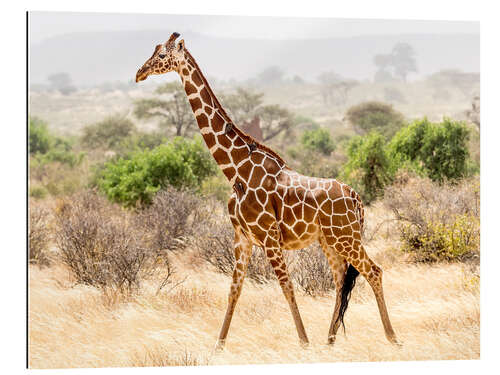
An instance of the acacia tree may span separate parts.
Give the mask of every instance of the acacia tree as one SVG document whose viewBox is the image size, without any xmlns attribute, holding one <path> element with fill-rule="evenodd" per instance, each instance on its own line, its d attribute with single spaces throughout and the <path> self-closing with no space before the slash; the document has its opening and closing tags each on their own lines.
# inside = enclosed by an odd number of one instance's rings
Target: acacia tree
<svg viewBox="0 0 500 375">
<path fill-rule="evenodd" d="M 404 124 L 405 120 L 404 116 L 393 108 L 392 105 L 380 102 L 371 101 L 369 102 L 363 102 L 348 109 L 345 118 L 358 134 L 363 135 L 370 133 L 372 131 L 376 131 L 383 135 L 386 139 L 390 139 Z"/>
<path fill-rule="evenodd" d="M 417 72 L 416 62 L 415 57 L 415 52 L 412 46 L 406 43 L 397 43 L 393 48 L 391 54 L 391 62 L 394 68 L 395 75 L 400 77 L 404 81 L 406 81 L 407 75 L 412 72 Z"/>
<path fill-rule="evenodd" d="M 252 119 L 256 114 L 257 110 L 262 103 L 262 98 L 264 94 L 238 87 L 235 93 L 222 96 L 221 101 L 228 110 L 233 120 L 239 124 Z"/>
<path fill-rule="evenodd" d="M 49 81 L 52 88 L 59 91 L 62 95 L 68 95 L 76 91 L 76 87 L 73 85 L 72 80 L 69 74 L 64 72 L 59 73 L 55 73 L 48 76 L 47 79 Z"/>
<path fill-rule="evenodd" d="M 261 122 L 261 126 L 263 134 L 263 141 L 266 142 L 282 133 L 285 133 L 290 131 L 293 124 L 293 114 L 288 110 L 276 104 L 272 105 L 267 105 L 260 107 L 257 113 L 260 118 Z"/>
<path fill-rule="evenodd" d="M 284 72 L 280 67 L 276 66 L 271 66 L 266 68 L 257 75 L 257 80 L 260 84 L 265 85 L 272 85 L 281 84 L 283 81 Z"/>
<path fill-rule="evenodd" d="M 356 84 L 356 82 L 352 80 L 346 80 L 336 73 L 332 71 L 327 71 L 320 74 L 317 78 L 321 85 L 320 91 L 323 98 L 324 104 L 345 104 L 349 92 Z"/>
<path fill-rule="evenodd" d="M 375 55 L 373 60 L 378 69 L 375 77 L 377 81 L 388 81 L 392 79 L 392 75 L 399 77 L 405 82 L 408 74 L 412 72 L 417 72 L 415 52 L 412 46 L 407 43 L 397 43 L 389 54 L 381 54 Z"/>
<path fill-rule="evenodd" d="M 139 100 L 135 102 L 135 108 L 134 112 L 137 117 L 146 119 L 151 118 L 155 118 L 159 119 L 159 127 L 166 128 L 174 127 L 176 136 L 186 136 L 189 132 L 195 128 L 196 124 L 191 108 L 187 99 L 183 88 L 181 84 L 177 82 L 171 82 L 156 88 L 155 93 L 158 97 Z"/>
</svg>

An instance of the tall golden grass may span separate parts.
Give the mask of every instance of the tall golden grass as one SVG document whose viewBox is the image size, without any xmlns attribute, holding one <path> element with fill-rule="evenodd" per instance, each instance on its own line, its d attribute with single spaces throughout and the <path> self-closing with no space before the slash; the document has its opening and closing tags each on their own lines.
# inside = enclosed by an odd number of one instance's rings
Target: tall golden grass
<svg viewBox="0 0 500 375">
<path fill-rule="evenodd" d="M 29 266 L 29 367 L 35 368 L 108 367 L 243 364 L 300 363 L 350 361 L 388 361 L 478 359 L 480 354 L 479 333 L 480 319 L 478 275 L 466 265 L 458 263 L 426 265 L 409 263 L 396 249 L 398 245 L 389 227 L 377 226 L 377 232 L 367 244 L 367 252 L 384 268 L 384 287 L 389 311 L 394 328 L 404 346 L 396 348 L 386 340 L 373 294 L 368 284 L 360 278 L 355 288 L 346 317 L 346 335 L 339 333 L 334 348 L 326 345 L 334 300 L 333 295 L 311 297 L 297 290 L 298 304 L 310 341 L 307 349 L 300 345 L 288 305 L 276 281 L 262 285 L 246 281 L 233 318 L 225 350 L 217 353 L 214 348 L 225 311 L 231 277 L 216 272 L 209 264 L 196 260 L 196 253 L 188 249 L 172 258 L 178 280 L 187 279 L 172 290 L 167 287 L 156 293 L 159 280 L 148 280 L 138 293 L 130 296 L 104 294 L 94 288 L 74 284 L 68 271 L 61 264 L 45 268 Z M 380 206 L 368 209 L 368 222 L 380 222 L 389 216 Z M 375 224 L 366 232 L 375 231 Z"/>
</svg>

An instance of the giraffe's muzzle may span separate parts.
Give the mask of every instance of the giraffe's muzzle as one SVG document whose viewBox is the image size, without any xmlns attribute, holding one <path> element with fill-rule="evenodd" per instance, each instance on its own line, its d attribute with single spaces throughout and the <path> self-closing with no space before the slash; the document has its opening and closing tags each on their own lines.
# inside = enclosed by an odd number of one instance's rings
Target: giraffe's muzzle
<svg viewBox="0 0 500 375">
<path fill-rule="evenodd" d="M 146 69 L 143 67 L 137 71 L 136 78 L 136 83 L 145 80 L 148 76 L 147 69 Z"/>
</svg>

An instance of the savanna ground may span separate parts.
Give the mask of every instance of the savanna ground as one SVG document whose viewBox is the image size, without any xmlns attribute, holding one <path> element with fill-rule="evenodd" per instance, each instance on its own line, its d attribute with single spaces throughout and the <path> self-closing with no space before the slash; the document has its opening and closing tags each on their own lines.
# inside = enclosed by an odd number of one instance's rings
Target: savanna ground
<svg viewBox="0 0 500 375">
<path fill-rule="evenodd" d="M 93 287 L 76 285 L 67 268 L 60 264 L 42 268 L 32 265 L 29 269 L 29 368 L 44 368 L 193 365 L 299 363 L 350 361 L 386 361 L 480 359 L 480 335 L 479 280 L 477 266 L 461 263 L 413 264 L 397 249 L 399 245 L 393 227 L 389 224 L 379 227 L 373 239 L 367 243 L 367 252 L 384 270 L 384 287 L 389 311 L 395 330 L 403 344 L 402 348 L 393 346 L 385 339 L 374 296 L 368 284 L 359 277 L 346 316 L 346 334 L 339 333 L 335 347 L 325 345 L 334 302 L 333 292 L 314 297 L 297 290 L 298 304 L 311 344 L 305 349 L 300 345 L 288 305 L 276 280 L 261 285 L 247 279 L 233 318 L 225 350 L 217 353 L 214 348 L 225 312 L 230 281 L 230 277 L 217 272 L 211 265 L 200 259 L 197 252 L 188 248 L 172 256 L 171 260 L 176 269 L 175 280 L 157 294 L 157 288 L 161 280 L 148 280 L 137 293 L 127 297 L 117 294 L 105 294 Z M 367 209 L 368 233 L 392 215 L 383 207 L 376 205 Z"/>
<path fill-rule="evenodd" d="M 30 368 L 108 367 L 288 363 L 480 359 L 479 252 L 479 122 L 471 123 L 467 116 L 480 77 L 470 86 L 456 87 L 454 79 L 444 85 L 438 77 L 451 75 L 445 72 L 422 81 L 378 83 L 358 82 L 346 96 L 323 101 L 322 92 L 328 85 L 286 82 L 275 86 L 250 87 L 243 102 L 237 87 L 213 85 L 225 105 L 244 122 L 260 114 L 265 135 L 281 128 L 279 135 L 266 142 L 302 174 L 340 179 L 356 188 L 366 203 L 367 226 L 365 244 L 369 256 L 384 269 L 384 291 L 392 323 L 403 347 L 395 347 L 386 340 L 373 292 L 362 276 L 358 278 L 345 319 L 346 335 L 340 329 L 334 348 L 326 345 L 335 296 L 320 257 L 311 254 L 309 281 L 320 280 L 321 285 L 303 285 L 293 276 L 299 309 L 310 341 L 308 348 L 301 347 L 289 308 L 278 283 L 263 266 L 262 256 L 256 268 L 258 279 L 247 277 L 235 311 L 224 352 L 214 350 L 226 309 L 231 278 L 229 264 L 223 264 L 224 272 L 213 264 L 226 259 L 232 248 L 231 230 L 221 202 L 208 224 L 205 216 L 195 225 L 183 223 L 179 238 L 172 236 L 159 244 L 162 256 L 182 238 L 180 247 L 167 253 L 175 272 L 159 291 L 164 279 L 161 264 L 159 271 L 140 279 L 140 285 L 129 293 L 98 285 L 108 276 L 94 272 L 93 279 L 80 281 L 68 264 L 76 265 L 71 259 L 63 261 L 61 244 L 55 240 L 62 227 L 53 219 L 61 198 L 74 205 L 74 195 L 87 190 L 99 191 L 103 215 L 94 217 L 76 208 L 76 238 L 81 223 L 101 225 L 113 235 L 113 242 L 104 233 L 104 247 L 90 245 L 81 255 L 79 266 L 100 267 L 100 252 L 111 251 L 109 261 L 119 260 L 120 251 L 150 247 L 134 244 L 135 232 L 162 230 L 160 223 L 171 224 L 163 208 L 149 218 L 151 225 L 140 225 L 141 215 L 134 211 L 136 197 L 151 198 L 147 194 L 172 187 L 189 187 L 194 193 L 172 202 L 185 202 L 190 211 L 205 206 L 209 197 L 225 201 L 230 188 L 203 144 L 189 140 L 198 130 L 183 92 L 154 91 L 155 87 L 110 90 L 86 89 L 65 96 L 55 90 L 30 92 L 30 221 L 40 207 L 50 214 L 36 223 L 40 248 L 47 250 L 30 255 L 29 273 L 28 358 Z M 421 150 L 402 166 L 416 169 L 419 174 L 414 183 L 399 189 L 392 158 L 397 147 Z M 166 113 L 182 103 L 183 141 L 175 140 L 174 120 L 147 115 L 149 99 L 159 99 L 159 108 Z M 358 123 L 349 120 L 349 109 L 373 101 L 390 103 L 384 110 L 367 114 L 367 121 Z M 424 147 L 412 132 L 427 128 L 429 141 Z M 293 272 L 302 259 L 294 251 L 286 258 Z M 163 164 L 177 160 L 176 153 L 190 156 L 169 170 Z M 396 220 L 395 210 L 410 218 L 411 227 Z M 128 167 L 145 173 L 131 180 L 132 173 L 118 173 Z M 144 182 L 159 171 L 161 179 L 146 186 Z M 117 178 L 124 190 L 106 188 Z M 128 205 L 128 209 L 111 207 L 109 201 Z M 188 212 L 181 207 L 174 219 Z M 453 125 L 442 119 L 446 117 L 453 118 Z M 167 162 L 154 164 L 160 157 Z M 128 239 L 120 241 L 120 232 Z M 265 120 L 277 115 L 279 120 Z"/>
</svg>

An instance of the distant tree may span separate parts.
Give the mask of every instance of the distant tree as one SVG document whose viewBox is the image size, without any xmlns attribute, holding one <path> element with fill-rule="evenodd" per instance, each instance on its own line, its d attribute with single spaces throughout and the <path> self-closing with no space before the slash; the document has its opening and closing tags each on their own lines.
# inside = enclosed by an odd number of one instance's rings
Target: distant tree
<svg viewBox="0 0 500 375">
<path fill-rule="evenodd" d="M 334 87 L 337 83 L 341 82 L 341 76 L 336 73 L 332 71 L 325 71 L 318 75 L 317 79 L 320 84 L 320 91 L 325 105 L 331 103 L 332 101 Z"/>
<path fill-rule="evenodd" d="M 365 102 L 349 108 L 345 117 L 358 134 L 366 134 L 375 130 L 384 136 L 389 140 L 404 124 L 404 116 L 399 112 L 393 109 L 391 105 L 385 103 L 372 101 L 374 102 Z"/>
<path fill-rule="evenodd" d="M 68 95 L 76 91 L 76 87 L 73 84 L 71 78 L 68 73 L 61 72 L 61 73 L 50 74 L 47 78 L 50 83 L 52 88 L 59 91 L 64 95 Z"/>
<path fill-rule="evenodd" d="M 157 88 L 155 92 L 158 96 L 154 98 L 142 99 L 135 102 L 134 114 L 139 118 L 156 118 L 160 120 L 159 125 L 163 128 L 167 128 L 174 127 L 176 136 L 183 136 L 187 135 L 197 126 L 190 106 L 182 85 L 177 82 L 171 82 Z"/>
<path fill-rule="evenodd" d="M 238 124 L 251 120 L 256 114 L 259 107 L 262 103 L 262 98 L 264 94 L 238 87 L 235 93 L 223 96 L 221 100 L 223 104 L 228 110 L 233 120 Z"/>
<path fill-rule="evenodd" d="M 301 85 L 305 83 L 304 79 L 300 76 L 298 75 L 294 75 L 294 78 L 293 76 L 292 81 L 294 84 Z"/>
<path fill-rule="evenodd" d="M 264 105 L 266 106 L 261 106 L 257 112 L 257 114 L 260 118 L 260 123 L 263 134 L 264 142 L 268 141 L 274 138 L 280 134 L 288 132 L 291 128 L 294 122 L 293 115 L 289 110 L 278 105 Z"/>
<path fill-rule="evenodd" d="M 412 46 L 407 43 L 397 43 L 393 48 L 390 54 L 381 54 L 375 55 L 373 61 L 378 69 L 375 75 L 375 82 L 391 81 L 393 76 L 399 77 L 404 81 L 406 81 L 408 73 L 417 72 L 415 56 L 415 52 Z"/>
<path fill-rule="evenodd" d="M 347 100 L 348 94 L 351 89 L 356 86 L 357 83 L 353 80 L 345 79 L 336 73 L 332 71 L 327 71 L 320 74 L 317 79 L 320 84 L 320 91 L 325 105 L 331 104 L 336 105 L 340 105 L 344 104 Z"/>
<path fill-rule="evenodd" d="M 415 57 L 415 52 L 412 46 L 407 43 L 397 43 L 393 48 L 391 54 L 391 63 L 394 68 L 395 75 L 400 77 L 405 82 L 408 74 L 412 72 L 417 72 L 416 62 Z"/>
<path fill-rule="evenodd" d="M 121 142 L 132 134 L 136 130 L 134 123 L 129 119 L 122 115 L 113 115 L 107 117 L 103 120 L 94 124 L 86 126 L 83 130 L 81 141 L 83 145 L 91 149 L 101 148 L 110 149 L 116 148 Z"/>
<path fill-rule="evenodd" d="M 304 131 L 301 137 L 301 143 L 304 148 L 308 150 L 319 152 L 325 155 L 330 155 L 335 149 L 335 145 L 329 131 L 323 128 L 318 128 Z"/>
<path fill-rule="evenodd" d="M 270 66 L 262 71 L 257 75 L 257 79 L 260 84 L 265 85 L 273 85 L 282 83 L 283 81 L 284 72 L 280 67 L 276 66 Z"/>
</svg>

